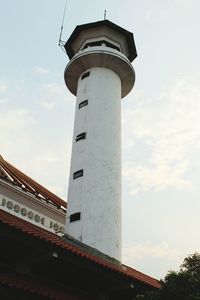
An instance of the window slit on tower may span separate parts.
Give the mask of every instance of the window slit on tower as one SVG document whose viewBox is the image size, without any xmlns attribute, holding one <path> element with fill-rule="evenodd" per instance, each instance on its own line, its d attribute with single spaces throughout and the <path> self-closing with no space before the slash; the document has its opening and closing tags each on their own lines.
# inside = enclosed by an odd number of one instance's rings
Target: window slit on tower
<svg viewBox="0 0 200 300">
<path fill-rule="evenodd" d="M 90 73 L 89 71 L 85 73 L 81 76 L 81 80 L 82 80 L 87 77 L 89 77 Z"/>
<path fill-rule="evenodd" d="M 86 132 L 82 132 L 84 133 L 81 133 L 77 135 L 75 140 L 76 140 L 77 143 L 79 140 L 86 139 Z"/>
<path fill-rule="evenodd" d="M 80 170 L 79 170 L 73 173 L 73 179 L 75 179 L 83 176 L 83 169 L 82 169 Z"/>
<path fill-rule="evenodd" d="M 79 109 L 87 105 L 88 105 L 88 100 L 85 100 L 80 103 L 79 104 Z"/>
<path fill-rule="evenodd" d="M 70 223 L 73 222 L 80 220 L 81 216 L 81 213 L 79 212 L 75 213 L 74 213 L 70 215 Z"/>
</svg>

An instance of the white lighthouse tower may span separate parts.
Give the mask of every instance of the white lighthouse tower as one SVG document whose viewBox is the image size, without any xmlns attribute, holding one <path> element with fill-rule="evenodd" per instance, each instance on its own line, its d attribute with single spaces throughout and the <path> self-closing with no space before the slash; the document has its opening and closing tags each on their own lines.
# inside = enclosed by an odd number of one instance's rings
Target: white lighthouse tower
<svg viewBox="0 0 200 300">
<path fill-rule="evenodd" d="M 65 81 L 70 92 L 76 96 L 76 107 L 69 183 L 66 233 L 86 244 L 120 261 L 121 257 L 121 98 L 125 97 L 131 90 L 134 84 L 135 76 L 131 63 L 137 55 L 132 33 L 107 20 L 77 26 L 66 43 L 65 48 L 70 60 L 65 70 Z"/>
</svg>

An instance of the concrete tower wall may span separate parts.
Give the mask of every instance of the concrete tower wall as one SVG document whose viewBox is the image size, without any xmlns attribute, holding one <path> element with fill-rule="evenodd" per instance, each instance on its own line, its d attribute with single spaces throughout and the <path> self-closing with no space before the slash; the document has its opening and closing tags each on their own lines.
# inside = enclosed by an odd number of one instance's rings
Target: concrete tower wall
<svg viewBox="0 0 200 300">
<path fill-rule="evenodd" d="M 118 75 L 110 69 L 97 67 L 87 70 L 84 74 L 89 71 L 89 76 L 83 79 L 79 78 L 78 83 L 74 129 L 70 177 L 69 184 L 68 205 L 66 231 L 70 235 L 112 257 L 121 260 L 121 81 Z M 81 212 L 80 220 L 74 222 L 70 222 L 70 215 Z M 78 170 L 83 170 L 83 176 L 73 179 L 73 174 Z M 86 138 L 76 142 L 76 137 L 80 134 L 86 132 Z M 88 104 L 79 109 L 79 104 L 87 99 Z"/>
<path fill-rule="evenodd" d="M 65 82 L 70 92 L 76 96 L 76 107 L 72 153 L 68 195 L 68 202 L 66 228 L 66 233 L 86 244 L 97 249 L 121 262 L 121 98 L 125 97 L 132 89 L 135 81 L 135 74 L 131 62 L 137 55 L 133 37 L 133 34 L 107 20 L 97 22 L 77 26 L 66 43 L 65 48 L 70 59 L 65 71 Z"/>
</svg>

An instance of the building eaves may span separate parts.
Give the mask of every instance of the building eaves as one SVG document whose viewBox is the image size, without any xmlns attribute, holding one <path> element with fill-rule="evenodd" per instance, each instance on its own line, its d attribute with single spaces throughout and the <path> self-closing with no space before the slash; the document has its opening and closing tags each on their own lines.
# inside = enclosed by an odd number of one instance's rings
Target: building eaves
<svg viewBox="0 0 200 300">
<path fill-rule="evenodd" d="M 143 283 L 154 288 L 160 288 L 161 285 L 159 281 L 149 276 L 127 266 L 123 265 L 117 265 L 117 264 L 104 259 L 101 257 L 95 255 L 89 251 L 84 247 L 74 245 L 65 239 L 34 225 L 16 217 L 0 209 L 0 222 L 7 225 L 28 235 L 35 239 L 43 240 L 53 246 L 58 248 L 63 249 L 83 259 L 87 260 L 108 270 L 121 275 L 129 278 Z"/>
<path fill-rule="evenodd" d="M 66 209 L 67 205 L 67 203 L 63 200 L 48 190 L 28 176 L 9 163 L 0 155 L 0 179 L 9 184 L 11 184 L 16 187 L 21 189 L 23 191 L 31 194 L 35 196 L 36 198 L 51 204 L 56 207 L 60 209 Z"/>
<path fill-rule="evenodd" d="M 24 291 L 25 292 L 29 294 L 27 295 L 34 294 L 41 297 L 41 296 L 46 298 L 44 299 L 62 300 L 66 300 L 66 295 L 70 293 L 68 291 L 64 291 L 57 287 L 52 286 L 52 283 L 41 281 L 34 277 L 28 277 L 22 274 L 16 273 L 18 274 L 10 273 L 7 271 L 2 271 L 1 269 L 0 274 L 0 285 L 6 286 L 6 287 Z M 72 294 L 70 298 L 70 299 L 74 299 Z"/>
</svg>

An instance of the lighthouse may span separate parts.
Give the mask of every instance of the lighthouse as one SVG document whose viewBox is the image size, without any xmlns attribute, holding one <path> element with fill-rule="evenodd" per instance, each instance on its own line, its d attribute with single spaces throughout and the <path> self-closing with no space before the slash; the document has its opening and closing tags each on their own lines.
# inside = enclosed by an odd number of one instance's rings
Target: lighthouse
<svg viewBox="0 0 200 300">
<path fill-rule="evenodd" d="M 131 63 L 137 56 L 134 40 L 132 33 L 107 20 L 77 26 L 65 44 L 65 48 L 70 60 L 65 70 L 64 76 L 66 85 L 69 90 L 76 98 L 76 102 L 74 128 L 68 194 L 68 203 L 65 233 L 82 242 L 121 262 L 121 100 L 132 90 L 135 80 L 135 74 Z"/>
</svg>

